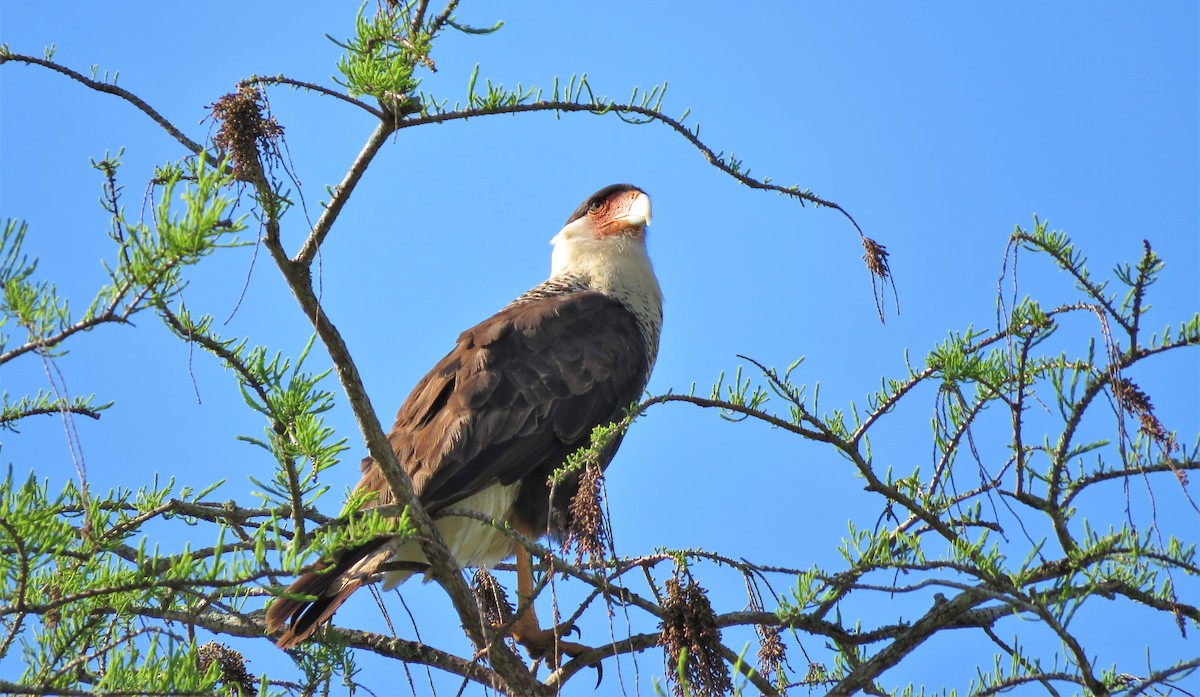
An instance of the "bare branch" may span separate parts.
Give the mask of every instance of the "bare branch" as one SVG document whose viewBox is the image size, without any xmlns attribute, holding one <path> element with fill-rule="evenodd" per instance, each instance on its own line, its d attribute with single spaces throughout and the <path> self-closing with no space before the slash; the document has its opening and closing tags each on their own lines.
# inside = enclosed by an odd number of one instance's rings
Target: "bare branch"
<svg viewBox="0 0 1200 697">
<path fill-rule="evenodd" d="M 334 222 L 370 163 L 385 143 L 387 138 L 394 130 L 384 119 L 378 124 L 344 178 L 341 184 L 335 189 L 331 198 L 301 249 L 292 261 L 296 266 L 306 268 L 310 266 L 331 228 Z"/>
<path fill-rule="evenodd" d="M 387 117 L 383 111 L 364 102 L 332 89 L 314 83 L 288 78 L 282 75 L 272 76 L 261 76 L 253 75 L 238 82 L 239 85 L 258 85 L 262 86 L 275 85 L 286 85 L 338 99 L 364 110 L 378 119 L 383 120 Z"/>
<path fill-rule="evenodd" d="M 432 123 L 439 123 L 493 115 L 535 112 L 587 112 L 601 115 L 609 113 L 634 114 L 663 123 L 690 142 L 704 157 L 708 163 L 750 188 L 773 191 L 806 202 L 836 210 L 844 216 L 861 236 L 866 236 L 853 217 L 839 204 L 793 187 L 786 187 L 770 183 L 747 175 L 723 160 L 694 133 L 680 122 L 656 110 L 638 105 L 613 102 L 591 103 L 558 100 L 461 109 L 453 111 L 421 115 L 406 119 L 396 126 L 398 130 Z"/>
<path fill-rule="evenodd" d="M 69 77 L 96 91 L 116 96 L 131 104 L 149 117 L 192 153 L 199 156 L 205 149 L 187 136 L 169 121 L 136 95 L 111 83 L 94 80 L 52 61 L 31 56 L 7 52 L 0 52 L 0 65 L 10 60 L 22 63 L 41 66 Z"/>
</svg>

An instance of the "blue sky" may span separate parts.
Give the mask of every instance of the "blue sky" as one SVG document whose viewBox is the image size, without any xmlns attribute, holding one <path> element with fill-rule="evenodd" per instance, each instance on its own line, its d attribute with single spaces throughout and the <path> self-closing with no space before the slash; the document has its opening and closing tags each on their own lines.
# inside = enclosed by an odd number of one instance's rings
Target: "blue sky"
<svg viewBox="0 0 1200 697">
<path fill-rule="evenodd" d="M 322 296 L 348 342 L 385 424 L 418 378 L 451 346 L 454 336 L 546 276 L 550 238 L 579 201 L 604 184 L 629 180 L 652 194 L 655 214 L 649 245 L 666 297 L 666 323 L 652 392 L 708 386 L 742 354 L 779 367 L 805 355 L 800 381 L 820 384 L 823 404 L 842 407 L 904 372 L 906 348 L 915 364 L 950 330 L 992 326 L 1007 236 L 1039 216 L 1072 236 L 1099 275 L 1137 257 L 1146 238 L 1167 264 L 1148 324 L 1156 328 L 1188 318 L 1200 307 L 1200 18 L 1195 3 L 875 4 L 824 3 L 738 10 L 725 3 L 607 3 L 603 5 L 462 3 L 458 19 L 477 26 L 506 21 L 493 37 L 443 36 L 422 89 L 452 102 L 463 99 L 472 68 L 497 83 L 546 86 L 584 71 L 596 92 L 618 97 L 667 81 L 666 112 L 702 124 L 701 137 L 716 150 L 733 151 L 755 175 L 802 186 L 842 205 L 890 252 L 902 312 L 878 323 L 855 230 L 839 215 L 743 187 L 707 164 L 684 140 L 658 124 L 636 127 L 588 115 L 494 117 L 400 132 L 372 165 L 322 253 Z M 845 463 L 826 449 L 750 424 L 731 425 L 695 408 L 668 404 L 637 423 L 608 474 L 608 490 L 618 552 L 634 555 L 665 547 L 704 547 L 768 564 L 832 563 L 848 518 L 870 525 L 879 513 Z M 328 85 L 340 50 L 323 36 L 351 34 L 353 5 L 212 3 L 202 7 L 171 3 L 3 4 L 0 37 L 15 52 L 38 54 L 52 42 L 65 65 L 120 72 L 119 84 L 141 96 L 196 140 L 211 134 L 206 107 L 248 74 L 278 74 Z M 155 473 L 194 488 L 228 477 L 217 497 L 249 500 L 247 475 L 266 476 L 272 463 L 234 436 L 262 433 L 228 375 L 144 315 L 134 328 L 107 327 L 77 339 L 59 365 L 71 392 L 117 401 L 100 422 L 77 424 L 92 486 L 141 486 Z M 100 259 L 111 258 L 105 215 L 96 203 L 102 181 L 87 160 L 124 147 L 125 205 L 136 212 L 153 166 L 186 154 L 133 107 L 36 68 L 5 64 L 0 74 L 0 215 L 29 221 L 28 253 L 41 257 L 40 271 L 81 311 L 105 277 Z M 296 355 L 311 332 L 266 255 L 247 248 L 197 270 L 185 298 L 194 309 L 234 318 L 221 330 Z M 326 186 L 339 181 L 373 127 L 369 117 L 333 100 L 276 89 L 270 92 L 312 218 Z M 1190 444 L 1200 430 L 1200 360 L 1181 351 L 1135 373 L 1165 423 Z M 76 475 L 60 422 L 46 417 L 3 437 L 2 463 L 60 484 Z M 903 471 L 929 462 L 933 393 L 920 394 L 881 432 L 875 451 Z M 1122 625 L 1122 636 L 1098 645 L 1103 664 L 1122 660 L 1136 673 L 1152 636 L 1156 655 L 1195 655 L 1165 617 L 1154 627 L 1128 623 L 1118 603 L 1095 631 Z M 983 644 L 960 631 L 914 654 L 912 667 L 887 674 L 893 684 L 941 675 L 949 686 L 966 687 Z M 362 446 L 341 400 L 328 419 L 353 444 L 342 465 L 326 474 L 325 512 L 337 512 L 341 490 L 357 481 Z M 429 604 L 422 637 L 449 648 L 461 639 L 436 591 L 409 584 L 402 589 L 411 606 Z M 1032 256 L 1021 257 L 1021 289 L 1052 303 L 1072 297 L 1069 280 Z M 1155 489 L 1159 520 L 1165 531 L 1197 540 L 1197 521 L 1177 485 Z M 27 359 L 0 371 L 0 389 L 19 394 L 47 386 L 41 363 Z M 735 610 L 743 603 L 740 578 L 716 573 L 701 578 Z M 366 596 L 337 615 L 346 626 L 380 625 Z M 266 640 L 254 649 L 252 672 L 282 665 Z M 304 216 L 293 210 L 285 236 L 294 249 L 305 232 Z M 389 667 L 366 662 L 364 684 L 386 684 Z M 654 652 L 638 658 L 642 677 L 662 672 Z M 1055 338 L 1069 354 L 1086 350 L 1067 333 Z M 1132 515 L 1149 521 L 1145 498 L 1136 498 Z M 805 648 L 819 656 L 822 642 L 805 637 Z M 1184 590 L 1194 603 L 1200 591 L 1193 578 Z"/>
</svg>

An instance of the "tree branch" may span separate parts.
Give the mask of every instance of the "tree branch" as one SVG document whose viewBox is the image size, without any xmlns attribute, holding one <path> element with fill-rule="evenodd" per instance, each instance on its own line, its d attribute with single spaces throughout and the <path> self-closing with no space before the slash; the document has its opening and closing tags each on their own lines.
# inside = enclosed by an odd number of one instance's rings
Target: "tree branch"
<svg viewBox="0 0 1200 697">
<path fill-rule="evenodd" d="M 625 104 L 612 101 L 601 103 L 589 103 L 554 100 L 469 108 L 446 112 L 430 113 L 405 119 L 397 125 L 397 130 L 427 124 L 469 119 L 484 116 L 533 112 L 588 112 L 600 115 L 609 113 L 626 114 L 635 114 L 664 124 L 683 137 L 699 151 L 708 163 L 750 188 L 773 191 L 806 202 L 836 210 L 844 216 L 861 236 L 866 236 L 852 215 L 837 203 L 800 190 L 796 187 L 785 187 L 751 177 L 723 160 L 694 133 L 680 122 L 654 109 L 632 104 Z"/>
<path fill-rule="evenodd" d="M 77 81 L 93 90 L 116 96 L 129 103 L 144 113 L 192 153 L 199 156 L 205 149 L 184 134 L 169 121 L 135 94 L 110 83 L 94 80 L 50 60 L 5 51 L 0 53 L 0 65 L 10 60 L 43 67 L 59 73 Z"/>
<path fill-rule="evenodd" d="M 387 120 L 381 120 L 371 135 L 339 186 L 334 190 L 333 195 L 322 214 L 314 226 L 308 238 L 293 260 L 295 265 L 303 268 L 307 271 L 338 216 L 370 163 L 385 143 L 387 138 L 394 130 Z"/>
<path fill-rule="evenodd" d="M 366 111 L 381 121 L 386 119 L 384 112 L 379 109 L 359 100 L 337 91 L 314 83 L 288 78 L 283 75 L 271 76 L 263 76 L 253 75 L 238 82 L 239 86 L 246 85 L 257 85 L 261 86 L 278 85 L 285 85 L 336 98 Z"/>
</svg>

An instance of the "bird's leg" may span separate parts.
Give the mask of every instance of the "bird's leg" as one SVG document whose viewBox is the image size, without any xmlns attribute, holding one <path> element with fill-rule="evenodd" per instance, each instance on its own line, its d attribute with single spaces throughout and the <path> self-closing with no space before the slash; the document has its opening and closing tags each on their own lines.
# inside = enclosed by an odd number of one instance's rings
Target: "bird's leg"
<svg viewBox="0 0 1200 697">
<path fill-rule="evenodd" d="M 534 583 L 531 552 L 518 543 L 516 553 L 518 590 L 518 607 L 525 606 L 523 611 L 518 609 L 518 616 L 512 627 L 511 636 L 526 649 L 531 657 L 535 659 L 545 658 L 550 666 L 555 669 L 561 665 L 560 657 L 565 654 L 573 658 L 591 649 L 587 646 L 562 640 L 561 637 L 573 628 L 569 626 L 563 626 L 541 629 L 533 604 Z"/>
</svg>

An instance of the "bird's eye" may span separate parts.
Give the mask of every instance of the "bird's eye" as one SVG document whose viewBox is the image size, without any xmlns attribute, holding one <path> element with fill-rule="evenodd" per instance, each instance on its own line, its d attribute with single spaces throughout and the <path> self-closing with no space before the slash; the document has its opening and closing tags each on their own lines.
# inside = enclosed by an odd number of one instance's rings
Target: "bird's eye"
<svg viewBox="0 0 1200 697">
<path fill-rule="evenodd" d="M 589 213 L 595 213 L 599 211 L 603 208 L 603 203 L 597 200 L 590 203 L 588 210 Z"/>
</svg>

